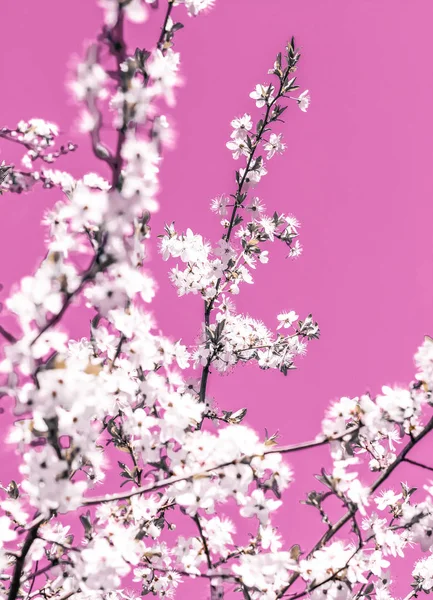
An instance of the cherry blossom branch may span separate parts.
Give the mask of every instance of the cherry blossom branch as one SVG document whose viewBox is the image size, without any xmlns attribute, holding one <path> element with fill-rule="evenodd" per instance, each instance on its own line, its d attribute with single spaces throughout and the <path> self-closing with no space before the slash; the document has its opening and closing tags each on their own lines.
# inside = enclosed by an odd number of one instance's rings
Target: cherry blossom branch
<svg viewBox="0 0 433 600">
<path fill-rule="evenodd" d="M 81 506 L 87 506 L 128 499 L 134 496 L 158 490 L 180 482 L 202 477 L 217 470 L 239 463 L 246 463 L 254 458 L 258 458 L 270 454 L 286 454 L 326 445 L 334 441 L 339 441 L 356 433 L 360 428 L 354 427 L 347 430 L 342 434 L 329 438 L 325 438 L 304 442 L 298 444 L 283 446 L 277 446 L 265 449 L 261 452 L 256 454 L 246 456 L 213 466 L 188 475 L 182 475 L 169 477 L 165 479 L 157 481 L 152 484 L 134 489 L 127 492 L 117 493 L 109 495 L 84 499 Z"/>
<path fill-rule="evenodd" d="M 270 102 L 269 96 L 266 101 L 267 106 L 264 117 L 252 144 L 249 150 L 249 155 L 243 176 L 241 178 L 239 172 L 236 173 L 238 183 L 238 187 L 234 197 L 234 202 L 227 231 L 223 237 L 228 244 L 234 227 L 238 209 L 244 201 L 246 196 L 243 193 L 243 189 L 254 160 L 257 148 L 262 140 L 268 126 L 272 120 L 271 115 L 276 102 L 283 96 L 290 70 L 288 69 L 284 76 L 280 78 L 279 89 L 275 97 Z M 219 278 L 216 284 L 215 294 L 209 301 L 205 300 L 204 307 L 204 320 L 206 337 L 209 339 L 208 329 L 210 324 L 210 316 L 220 289 L 221 278 Z M 212 359 L 211 355 L 203 368 L 200 382 L 199 401 L 205 402 L 207 386 Z M 268 92 L 268 97 L 271 93 L 272 87 L 270 86 Z M 294 40 L 292 37 L 292 43 L 294 46 Z"/>
<path fill-rule="evenodd" d="M 297 600 L 309 594 L 313 591 L 334 580 L 338 574 L 345 571 L 349 567 L 352 560 L 362 549 L 364 544 L 360 532 L 358 533 L 360 541 L 355 550 L 342 567 L 335 571 L 333 571 L 331 575 L 318 583 L 308 586 L 304 590 L 297 593 L 281 596 L 284 597 L 290 598 L 290 600 Z M 357 598 L 361 597 L 363 591 L 368 583 L 364 583 L 356 594 L 353 600 L 357 600 Z M 366 544 L 377 536 L 373 534 L 365 540 Z M 365 578 L 369 579 L 373 573 L 370 571 Z M 356 523 L 354 515 L 353 517 L 355 523 Z M 358 528 L 357 524 L 355 528 Z M 391 525 L 393 521 L 391 520 Z"/>
<path fill-rule="evenodd" d="M 102 250 L 104 243 L 104 237 L 103 237 L 91 264 L 82 277 L 80 282 L 74 291 L 66 294 L 63 304 L 59 312 L 52 316 L 40 330 L 31 343 L 31 346 L 49 329 L 54 326 L 60 321 L 70 305 L 72 301 L 82 290 L 86 283 L 94 278 L 99 271 L 107 267 L 110 261 L 110 259 L 101 263 Z M 22 573 L 26 557 L 33 543 L 38 538 L 38 530 L 42 520 L 39 516 L 29 530 L 20 555 L 17 559 L 15 566 L 9 591 L 8 600 L 15 600 L 19 591 Z M 123 15 L 122 8 L 119 6 L 119 13 L 117 21 L 113 29 L 116 39 L 116 55 L 118 70 L 121 74 L 121 65 L 126 57 L 123 36 Z M 125 131 L 123 126 L 119 131 L 115 158 L 112 166 L 113 170 L 113 179 L 112 184 L 114 188 L 118 185 L 121 169 L 121 159 L 120 155 L 123 144 L 125 140 Z M 98 158 L 104 159 L 100 152 L 94 152 Z M 0 332 L 6 337 L 4 331 Z M 92 142 L 96 141 L 92 136 Z M 11 339 L 8 341 L 17 341 Z"/>
<path fill-rule="evenodd" d="M 247 410 L 215 411 L 204 406 L 211 367 L 222 372 L 252 356 L 261 369 L 278 368 L 285 373 L 318 330 L 310 315 L 303 323 L 293 310 L 278 316 L 280 330 L 297 332 L 291 336 L 273 335 L 263 323 L 233 311 L 229 295 L 238 292 L 238 282 L 252 282 L 250 270 L 268 258 L 261 244 L 278 238 L 290 247 L 297 236 L 298 221 L 290 215 L 267 216 L 258 198 L 247 202 L 248 187 L 266 173 L 258 148 L 262 144 L 266 161 L 285 148 L 281 134 L 267 133 L 286 108 L 275 102 L 297 86 L 288 78 L 300 57 L 291 40 L 283 70 L 280 53 L 270 73 L 278 76 L 280 86 L 258 86 L 250 95 L 264 111 L 253 132 L 250 114 L 235 120 L 228 147 L 234 147 L 234 159 L 246 154 L 246 168 L 236 172 L 234 202 L 223 196 L 212 201 L 212 210 L 223 216 L 231 210 L 217 250 L 189 230 L 182 237 L 169 225 L 161 245 L 164 255 L 180 256 L 188 268 L 171 270 L 181 295 L 189 291 L 205 295 L 205 334 L 192 356 L 184 344 L 171 342 L 160 333 L 141 301 L 151 301 L 154 282 L 143 270 L 148 217 L 157 208 L 158 171 L 162 145 L 169 141 L 170 129 L 158 101 L 170 103 L 178 78 L 179 55 L 171 49 L 174 33 L 183 26 L 170 17 L 177 0 L 167 0 L 164 21 L 155 48 L 128 53 L 123 21 L 145 21 L 152 0 L 103 0 L 106 24 L 71 84 L 80 102 L 85 102 L 94 126 L 90 133 L 94 154 L 112 169 L 109 185 L 97 175 L 76 182 L 68 173 L 42 171 L 42 177 L 65 190 L 67 201 L 59 202 L 43 221 L 50 226 L 48 258 L 37 271 L 7 303 L 33 341 L 25 345 L 0 328 L 0 335 L 16 346 L 8 348 L 1 366 L 18 415 L 14 437 L 23 461 L 20 481 L 1 488 L 7 496 L 0 522 L 0 546 L 18 537 L 16 550 L 3 550 L 8 575 L 0 577 L 0 592 L 29 600 L 37 595 L 58 597 L 72 586 L 78 591 L 81 583 L 105 596 L 123 584 L 127 572 L 143 584 L 143 591 L 169 597 L 183 575 L 210 579 L 212 599 L 224 597 L 224 583 L 234 584 L 245 600 L 286 592 L 295 600 L 333 581 L 345 597 L 360 587 L 357 598 L 371 593 L 360 585 L 383 563 L 388 551 L 399 550 L 410 540 L 420 536 L 422 549 L 429 544 L 429 535 L 417 532 L 431 515 L 429 497 L 418 509 L 409 502 L 414 489 L 402 483 L 402 494 L 389 490 L 374 498 L 379 511 L 389 507 L 398 524 L 380 518 L 373 537 L 361 532 L 358 515 L 373 499 L 372 494 L 402 461 L 433 470 L 405 456 L 433 427 L 422 415 L 431 398 L 433 344 L 419 349 L 417 380 L 409 389 L 385 389 L 378 397 L 342 398 L 327 411 L 320 438 L 280 447 L 272 436 L 260 444 L 255 433 L 241 423 Z M 316 476 L 328 489 L 323 493 L 309 492 L 306 503 L 318 509 L 327 529 L 305 560 L 297 543 L 286 553 L 271 518 L 293 476 L 282 455 L 332 444 L 333 473 Z M 88 305 L 96 310 L 89 337 L 67 342 L 63 333 L 42 334 L 59 323 L 70 305 L 83 291 Z M 130 454 L 125 463 L 118 461 L 123 481 L 116 494 L 86 497 L 105 474 L 104 450 L 113 447 Z M 244 546 L 232 537 L 236 527 L 216 507 L 226 501 L 238 504 L 241 517 L 259 519 L 257 534 Z M 177 534 L 174 548 L 157 535 L 163 528 L 176 529 L 165 509 L 173 507 L 193 520 L 198 530 L 188 540 Z M 379 475 L 369 488 L 347 470 L 358 461 L 358 449 Z M 111 149 L 101 142 L 105 104 L 98 100 L 108 99 L 116 114 Z M 51 145 L 58 129 L 40 121 L 35 150 Z M 85 531 L 76 549 L 66 522 L 75 510 Z M 340 519 L 333 524 L 324 511 L 328 496 L 343 500 Z M 203 366 L 199 386 L 177 372 L 188 369 L 190 359 Z M 242 251 L 234 249 L 234 234 L 243 210 L 257 213 L 239 232 Z M 77 560 L 65 583 L 54 569 L 77 551 Z M 422 561 L 413 572 L 417 589 L 429 584 L 423 573 L 433 569 L 433 561 L 426 567 Z M 229 427 L 197 432 L 206 417 L 224 421 Z M 193 16 L 213 0 L 184 0 L 186 10 Z M 15 175 L 4 186 L 27 189 L 26 176 Z M 357 550 L 332 538 L 344 528 Z M 21 515 L 37 507 L 37 517 L 25 527 Z M 301 573 L 306 581 L 301 592 L 289 590 Z M 37 575 L 49 573 L 39 592 L 33 592 Z M 31 140 L 33 133 L 24 121 L 16 128 Z M 296 101 L 304 111 L 310 101 L 305 91 Z M 376 536 L 374 556 L 367 555 L 367 543 Z M 405 446 L 396 459 L 393 442 Z M 42 538 L 42 521 L 53 535 Z M 94 512 L 85 508 L 111 502 Z M 85 268 L 75 256 L 83 250 Z M 8 174 L 11 167 L 0 166 L 0 175 Z M 215 508 L 216 514 L 207 519 L 207 508 Z M 38 562 L 39 550 L 45 551 L 44 563 Z M 32 539 L 37 540 L 37 552 L 31 551 Z M 38 153 L 29 151 L 27 163 Z"/>
<path fill-rule="evenodd" d="M 102 245 L 96 253 L 94 258 L 88 268 L 84 273 L 78 286 L 73 291 L 66 294 L 61 308 L 58 313 L 52 315 L 43 327 L 39 331 L 30 344 L 32 347 L 40 337 L 47 331 L 58 323 L 63 317 L 73 300 L 80 294 L 84 287 L 89 281 L 93 280 L 97 273 L 107 267 L 110 262 L 110 260 L 101 264 L 100 262 L 100 258 L 102 254 Z"/>
<path fill-rule="evenodd" d="M 243 201 L 241 198 L 244 186 L 254 158 L 255 157 L 255 153 L 263 137 L 266 128 L 271 122 L 269 118 L 271 110 L 278 99 L 282 96 L 283 83 L 281 80 L 279 90 L 276 96 L 272 101 L 267 103 L 267 107 L 262 124 L 255 138 L 254 145 L 250 151 L 249 156 L 244 173 L 238 184 L 238 188 L 235 194 L 235 200 L 232 211 L 227 232 L 224 236 L 227 242 L 229 242 L 234 225 L 237 212 Z"/>
<path fill-rule="evenodd" d="M 344 571 L 349 566 L 350 562 L 359 552 L 359 548 L 357 548 L 344 565 L 335 571 L 333 571 L 331 575 L 322 581 L 318 583 L 308 587 L 304 590 L 297 593 L 286 596 L 277 596 L 280 597 L 288 597 L 292 600 L 297 600 L 300 598 L 304 597 L 312 592 L 317 589 L 330 582 L 334 580 L 338 574 Z"/>
<path fill-rule="evenodd" d="M 35 146 L 23 139 L 23 134 L 20 132 L 6 127 L 0 128 L 0 138 L 20 145 L 30 152 L 34 153 L 31 159 L 33 161 L 40 159 L 47 164 L 51 164 L 61 156 L 64 156 L 77 149 L 77 145 L 71 142 L 65 145 L 60 146 L 59 150 L 47 154 L 43 154 L 41 149 L 35 148 Z"/>
<path fill-rule="evenodd" d="M 433 429 L 433 419 L 432 417 L 422 431 L 416 436 L 412 438 L 402 450 L 395 460 L 370 487 L 370 494 L 377 490 L 389 477 L 405 459 L 407 454 Z M 355 505 L 349 510 L 327 531 L 323 535 L 306 557 L 311 557 L 313 553 L 323 547 L 326 543 L 330 541 L 338 531 L 352 519 L 359 509 L 358 505 Z M 277 598 L 283 597 L 293 584 L 299 577 L 299 573 L 295 573 L 290 579 L 288 584 L 278 594 Z"/>
<path fill-rule="evenodd" d="M 287 345 L 287 340 L 297 336 L 302 335 L 297 330 L 294 334 L 286 336 L 278 340 L 273 344 L 269 344 L 257 346 L 252 346 L 233 351 L 237 354 L 250 351 L 261 349 L 269 349 L 275 346 L 282 346 Z"/>
<path fill-rule="evenodd" d="M 91 265 L 84 274 L 79 284 L 74 291 L 65 295 L 65 299 L 59 312 L 51 316 L 32 341 L 31 346 L 50 328 L 56 325 L 62 318 L 74 298 L 80 293 L 87 282 L 93 279 L 98 272 L 107 266 L 109 261 L 104 261 L 103 266 L 99 260 L 101 255 L 104 242 L 102 237 L 95 257 Z M 99 133 L 101 121 L 99 112 L 97 127 L 92 134 L 92 145 L 96 156 L 108 163 L 112 168 L 113 174 L 112 187 L 118 187 L 122 165 L 121 153 L 125 140 L 127 125 L 124 118 L 122 126 L 118 131 L 118 136 L 115 155 L 113 157 L 101 144 Z M 115 25 L 107 35 L 111 45 L 111 49 L 116 58 L 118 73 L 122 83 L 122 90 L 126 90 L 121 67 L 126 58 L 126 49 L 123 37 L 123 14 L 122 7 L 119 7 L 118 19 Z M 39 525 L 39 521 L 31 526 L 20 556 L 16 564 L 13 581 L 11 585 L 9 598 L 15 598 L 18 592 L 24 559 L 37 535 Z M 166 28 L 172 6 L 170 2 L 160 40 L 162 41 L 166 34 Z M 4 335 L 11 341 L 16 341 L 5 332 Z M 135 457 L 132 452 L 133 461 L 136 467 Z M 140 472 L 137 481 L 138 486 L 140 482 Z M 93 113 L 97 109 L 95 104 Z M 38 573 L 45 572 L 46 568 Z"/>
<path fill-rule="evenodd" d="M 236 575 L 232 574 L 215 572 L 211 572 L 203 573 L 204 572 L 197 573 L 193 573 L 180 569 L 176 569 L 176 573 L 182 576 L 194 578 L 196 577 L 206 579 L 220 579 L 231 580 L 235 582 L 241 583 L 240 579 Z M 156 567 L 152 565 L 152 570 L 162 573 L 169 573 L 173 571 L 162 567 Z"/>
<path fill-rule="evenodd" d="M 241 197 L 244 184 L 257 148 L 261 139 L 261 136 L 269 123 L 268 121 L 271 108 L 279 96 L 275 99 L 272 103 L 268 104 L 264 120 L 258 134 L 254 145 L 250 153 L 245 170 L 244 174 L 238 184 L 238 189 L 235 195 L 236 196 L 231 215 L 229 226 L 227 232 L 224 237 L 229 243 L 236 216 L 237 210 L 240 206 L 239 202 Z M 212 358 L 210 356 L 205 366 L 203 367 L 200 386 L 199 399 L 200 402 L 205 402 L 207 385 Z M 221 279 L 217 280 L 215 295 L 209 302 L 205 300 L 205 329 L 207 335 L 207 329 L 210 324 L 210 317 L 214 304 L 215 298 L 217 297 Z M 282 85 L 281 82 L 279 93 L 281 93 Z"/>
<path fill-rule="evenodd" d="M 67 294 L 63 304 L 59 312 L 51 317 L 45 325 L 39 332 L 32 342 L 31 346 L 49 329 L 54 326 L 60 321 L 70 305 L 72 301 L 82 290 L 85 284 L 93 279 L 99 271 L 103 270 L 110 264 L 110 260 L 102 265 L 98 265 L 98 259 L 102 253 L 103 241 L 100 244 L 94 259 L 91 265 L 83 275 L 80 283 L 74 291 Z M 118 187 L 122 165 L 121 151 L 125 141 L 127 125 L 124 120 L 121 128 L 118 131 L 115 155 L 113 157 L 108 150 L 100 151 L 101 145 L 98 133 L 96 137 L 93 133 L 91 135 L 96 157 L 109 163 L 112 169 L 112 188 Z M 126 45 L 124 39 L 124 17 L 122 7 L 119 7 L 118 17 L 116 23 L 111 30 L 106 30 L 106 36 L 107 40 L 110 45 L 110 50 L 116 60 L 118 77 L 122 83 L 122 88 L 125 92 L 125 79 L 122 72 L 121 65 L 126 59 Z M 96 104 L 92 106 L 97 110 Z M 101 238 L 105 241 L 105 237 Z"/>
<path fill-rule="evenodd" d="M 94 279 L 97 273 L 111 264 L 111 259 L 99 266 L 98 261 L 102 253 L 105 240 L 104 236 L 96 252 L 94 261 L 83 275 L 80 283 L 74 291 L 67 294 L 59 312 L 51 317 L 38 333 L 32 342 L 31 346 L 49 329 L 54 326 L 61 320 L 74 298 L 82 291 L 85 284 Z M 124 118 L 122 126 L 117 131 L 116 151 L 114 155 L 100 143 L 99 128 L 95 128 L 96 133 L 92 132 L 91 136 L 94 152 L 96 157 L 108 163 L 112 169 L 112 187 L 116 188 L 119 184 L 122 165 L 121 151 L 126 139 L 127 124 Z M 123 7 L 119 6 L 118 18 L 112 29 L 106 29 L 99 39 L 106 39 L 110 47 L 110 51 L 115 58 L 117 67 L 117 76 L 121 84 L 122 90 L 126 91 L 126 79 L 122 70 L 122 65 L 126 59 L 126 44 L 124 38 L 124 20 Z M 172 1 L 168 1 L 168 7 L 158 45 L 162 44 L 167 34 L 166 28 L 173 5 Z M 99 114 L 97 123 L 101 124 L 101 117 L 94 101 L 90 108 Z M 125 116 L 125 102 L 123 112 Z"/>
</svg>

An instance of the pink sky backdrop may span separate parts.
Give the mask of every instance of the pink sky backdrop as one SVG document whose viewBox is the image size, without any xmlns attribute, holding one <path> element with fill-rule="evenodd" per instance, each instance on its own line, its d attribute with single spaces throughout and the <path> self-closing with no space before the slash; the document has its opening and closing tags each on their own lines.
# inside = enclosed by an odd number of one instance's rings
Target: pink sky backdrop
<svg viewBox="0 0 433 600">
<path fill-rule="evenodd" d="M 226 147 L 232 118 L 250 110 L 256 120 L 258 113 L 248 95 L 257 83 L 266 83 L 275 56 L 293 33 L 303 52 L 298 74 L 301 90 L 309 88 L 313 101 L 307 115 L 291 104 L 282 129 L 290 150 L 269 162 L 269 173 L 255 190 L 270 210 L 295 214 L 302 223 L 301 238 L 305 251 L 298 261 L 288 261 L 282 245 L 272 245 L 270 263 L 257 269 L 254 286 L 244 286 L 236 306 L 274 328 L 278 311 L 294 309 L 301 317 L 311 312 L 321 325 L 321 340 L 310 344 L 309 354 L 288 377 L 250 367 L 237 369 L 230 377 L 211 376 L 210 391 L 222 409 L 248 407 L 247 422 L 261 432 L 280 430 L 282 444 L 315 437 L 328 402 L 343 395 L 355 396 L 368 390 L 378 393 L 382 384 L 408 383 L 414 374 L 412 356 L 426 333 L 432 333 L 433 249 L 431 237 L 433 217 L 433 76 L 431 58 L 431 28 L 433 9 L 432 0 L 260 0 L 217 0 L 214 10 L 197 19 L 188 18 L 182 6 L 174 13 L 187 27 L 177 34 L 176 47 L 181 53 L 186 86 L 179 90 L 177 108 L 170 110 L 178 133 L 177 149 L 167 154 L 162 168 L 161 212 L 152 221 L 154 236 L 162 231 L 164 222 L 175 221 L 179 229 L 190 227 L 214 242 L 222 235 L 218 220 L 209 210 L 210 200 L 218 194 L 233 192 L 235 163 Z M 67 137 L 81 144 L 74 158 L 59 161 L 56 166 L 78 175 L 101 168 L 90 152 L 88 140 L 76 132 L 77 111 L 65 87 L 72 55 L 82 55 L 84 41 L 93 39 L 99 28 L 101 15 L 93 0 L 3 0 L 1 10 L 2 32 L 0 40 L 0 125 L 14 126 L 20 119 L 38 117 L 58 123 Z M 37 190 L 26 196 L 6 195 L 0 198 L 0 280 L 5 286 L 1 299 L 5 298 L 12 284 L 33 271 L 44 250 L 44 233 L 38 225 L 45 209 L 60 197 L 59 192 Z M 323 451 L 293 458 L 297 480 L 276 520 L 291 544 L 300 541 L 305 551 L 316 539 L 319 519 L 298 502 L 304 492 L 317 486 L 311 474 L 319 472 Z M 153 249 L 151 267 L 160 285 L 154 309 L 162 331 L 191 343 L 202 319 L 202 302 L 197 296 L 178 300 L 167 278 L 168 266 Z M 152 13 L 152 23 L 130 29 L 131 48 L 152 46 L 162 18 L 162 10 Z M 88 321 L 76 310 L 69 320 L 73 336 L 87 335 Z M 2 144 L 0 160 L 17 159 L 13 148 Z M 402 596 L 409 592 L 407 578 L 398 589 Z M 1 469 L 0 481 L 13 475 Z M 177 597 L 188 598 L 189 585 Z M 205 589 L 193 597 L 206 597 Z"/>
</svg>

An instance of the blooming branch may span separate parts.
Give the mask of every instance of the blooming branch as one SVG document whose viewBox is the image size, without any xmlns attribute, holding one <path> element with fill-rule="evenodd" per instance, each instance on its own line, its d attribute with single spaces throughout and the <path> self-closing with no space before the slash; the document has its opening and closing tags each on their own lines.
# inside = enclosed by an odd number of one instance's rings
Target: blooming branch
<svg viewBox="0 0 433 600">
<path fill-rule="evenodd" d="M 285 374 L 296 366 L 309 341 L 319 338 L 319 328 L 311 314 L 302 319 L 290 306 L 277 315 L 274 331 L 252 316 L 237 313 L 233 300 L 244 284 L 252 284 L 255 267 L 268 263 L 270 242 L 284 243 L 293 259 L 301 254 L 298 219 L 289 213 L 266 215 L 264 203 L 251 192 L 267 172 L 267 162 L 287 148 L 281 132 L 274 131 L 291 100 L 304 113 L 311 103 L 307 90 L 296 97 L 299 56 L 293 37 L 268 73 L 277 81 L 258 84 L 249 96 L 262 113 L 256 124 L 248 113 L 234 119 L 227 147 L 244 166 L 235 171 L 235 193 L 212 199 L 211 210 L 220 216 L 223 233 L 215 245 L 190 229 L 183 233 L 168 224 L 159 242 L 163 258 L 180 260 L 169 275 L 180 296 L 191 292 L 204 300 L 204 322 L 198 343 L 191 349 L 161 334 L 148 308 L 155 294 L 155 283 L 146 268 L 151 215 L 158 209 L 159 172 L 165 147 L 171 145 L 171 128 L 165 112 L 175 103 L 181 61 L 173 43 L 183 24 L 177 17 L 184 8 L 191 18 L 211 7 L 213 0 L 167 0 L 157 40 L 146 49 L 129 47 L 124 22 L 140 23 L 158 13 L 158 0 L 99 0 L 105 18 L 101 32 L 89 47 L 69 86 L 81 108 L 80 129 L 89 135 L 95 158 L 109 170 L 110 181 L 91 171 L 78 179 L 55 169 L 19 171 L 12 165 L 0 165 L 0 185 L 3 191 L 27 191 L 36 180 L 63 193 L 62 199 L 43 218 L 48 229 L 47 254 L 33 276 L 25 277 L 6 301 L 7 311 L 16 317 L 18 335 L 0 327 L 4 341 L 0 395 L 13 398 L 15 421 L 6 441 L 14 445 L 20 462 L 18 476 L 0 490 L 0 596 L 10 599 L 123 600 L 150 593 L 159 597 L 172 598 L 184 577 L 209 580 L 212 600 L 222 599 L 229 584 L 247 600 L 330 596 L 331 600 L 391 600 L 388 557 L 403 557 L 411 544 L 430 554 L 414 565 L 411 597 L 433 589 L 433 484 L 425 484 L 426 497 L 415 503 L 416 489 L 402 482 L 396 490 L 382 487 L 404 462 L 430 472 L 433 467 L 411 459 L 408 453 L 432 432 L 433 340 L 427 337 L 415 356 L 416 380 L 405 388 L 385 386 L 376 397 L 341 398 L 327 409 L 320 434 L 312 441 L 279 446 L 276 433 L 263 440 L 243 422 L 248 409 L 219 410 L 207 392 L 210 372 L 228 373 L 240 363 L 253 361 L 263 370 L 274 368 Z M 285 456 L 316 447 L 329 447 L 333 467 L 315 476 L 321 487 L 308 493 L 305 503 L 319 512 L 324 528 L 310 552 L 302 553 L 302 540 L 288 547 L 271 522 L 295 476 Z M 26 151 L 25 169 L 35 162 L 50 163 L 76 149 L 75 143 L 50 152 L 58 132 L 57 126 L 34 118 L 0 134 L 2 138 L 21 144 Z M 62 318 L 81 299 L 92 313 L 89 336 L 72 340 Z M 226 503 L 254 526 L 247 541 L 224 511 Z M 343 514 L 334 522 L 326 504 L 331 497 L 342 503 Z M 113 485 L 120 476 L 114 493 L 98 494 L 95 490 L 108 477 Z M 194 535 L 182 536 L 184 522 L 194 526 Z M 125 592 L 132 579 L 133 594 Z M 302 579 L 304 587 L 291 591 Z"/>
</svg>

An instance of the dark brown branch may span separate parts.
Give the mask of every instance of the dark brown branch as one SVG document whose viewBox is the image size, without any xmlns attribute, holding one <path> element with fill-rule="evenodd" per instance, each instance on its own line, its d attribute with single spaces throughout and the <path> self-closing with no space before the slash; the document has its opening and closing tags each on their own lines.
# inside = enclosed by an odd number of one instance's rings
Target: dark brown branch
<svg viewBox="0 0 433 600">
<path fill-rule="evenodd" d="M 17 340 L 15 337 L 0 325 L 0 334 L 11 344 L 16 342 Z"/>
<path fill-rule="evenodd" d="M 31 528 L 28 532 L 20 553 L 16 560 L 8 595 L 8 600 L 16 600 L 19 593 L 22 574 L 26 558 L 34 541 L 36 540 L 38 531 L 39 528 L 44 519 L 43 517 L 38 517 Z"/>
<path fill-rule="evenodd" d="M 433 471 L 433 467 L 432 467 L 411 459 L 405 458 L 404 461 L 415 466 L 431 471 Z"/>
<path fill-rule="evenodd" d="M 173 7 L 173 0 L 168 0 L 168 4 L 166 13 L 163 25 L 159 39 L 157 44 L 158 48 L 162 50 L 164 45 L 164 42 L 166 34 L 166 29 L 169 18 L 170 18 Z"/>
<path fill-rule="evenodd" d="M 201 523 L 198 513 L 193 517 L 192 518 L 195 523 L 196 523 L 200 536 L 203 546 L 206 557 L 208 568 L 211 569 L 213 568 L 212 560 L 211 560 L 209 548 L 207 542 Z"/>
</svg>

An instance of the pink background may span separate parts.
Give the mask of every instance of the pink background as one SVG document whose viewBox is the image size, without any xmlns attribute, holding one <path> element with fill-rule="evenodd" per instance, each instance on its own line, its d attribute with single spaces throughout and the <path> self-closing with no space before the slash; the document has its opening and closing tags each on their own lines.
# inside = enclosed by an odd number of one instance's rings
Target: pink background
<svg viewBox="0 0 433 600">
<path fill-rule="evenodd" d="M 309 89 L 313 100 L 307 115 L 291 105 L 282 130 L 291 150 L 271 161 L 269 174 L 256 190 L 270 211 L 293 212 L 302 221 L 303 256 L 296 262 L 286 260 L 284 247 L 273 245 L 270 263 L 257 269 L 255 286 L 243 288 L 236 307 L 274 326 L 277 312 L 294 309 L 302 316 L 311 311 L 322 327 L 322 339 L 311 344 L 308 355 L 289 376 L 242 367 L 229 377 L 211 376 L 210 391 L 223 409 L 248 407 L 247 422 L 263 433 L 279 430 L 281 444 L 315 437 L 328 402 L 343 395 L 356 395 L 368 390 L 377 393 L 382 384 L 407 383 L 414 374 L 412 355 L 426 333 L 432 333 L 432 295 L 433 147 L 431 39 L 432 0 L 265 0 L 217 0 L 215 9 L 199 19 L 188 18 L 182 6 L 175 10 L 187 28 L 177 34 L 176 47 L 181 53 L 186 86 L 179 91 L 177 108 L 171 110 L 178 133 L 177 151 L 167 153 L 162 172 L 161 212 L 152 222 L 154 234 L 160 233 L 165 222 L 174 220 L 180 230 L 189 226 L 216 242 L 221 233 L 217 218 L 209 212 L 209 202 L 215 195 L 233 192 L 235 163 L 226 147 L 232 117 L 255 109 L 248 95 L 257 82 L 266 83 L 274 57 L 293 33 L 304 52 L 298 73 L 301 89 Z M 57 162 L 57 167 L 78 175 L 101 168 L 90 153 L 88 140 L 75 131 L 77 111 L 65 87 L 72 55 L 82 55 L 84 40 L 91 40 L 99 29 L 100 12 L 90 0 L 3 0 L 1 10 L 2 32 L 0 39 L 0 125 L 13 126 L 22 118 L 40 117 L 58 123 L 67 137 L 81 144 L 74 158 Z M 0 198 L 0 281 L 4 284 L 3 301 L 13 283 L 32 271 L 44 252 L 43 233 L 39 223 L 45 209 L 60 197 L 59 192 L 37 190 L 26 196 L 6 195 Z M 297 480 L 276 521 L 291 544 L 299 541 L 306 551 L 316 539 L 319 520 L 311 509 L 297 504 L 306 490 L 318 488 L 313 477 L 327 455 L 319 451 L 292 459 Z M 179 300 L 167 279 L 167 266 L 153 249 L 152 268 L 160 287 L 153 309 L 164 332 L 191 343 L 202 319 L 202 304 L 197 296 Z M 159 10 L 145 26 L 130 28 L 131 48 L 152 46 L 163 14 Z M 78 309 L 68 318 L 74 336 L 86 335 L 88 321 Z M 15 148 L 1 144 L 0 160 L 17 160 Z M 397 591 L 404 596 L 410 589 L 406 574 Z M 1 482 L 13 476 L 11 468 L 1 467 Z M 186 598 L 194 587 L 186 586 L 177 597 Z M 193 597 L 206 597 L 207 590 L 200 588 Z M 411 569 L 410 557 L 402 574 Z"/>
</svg>

